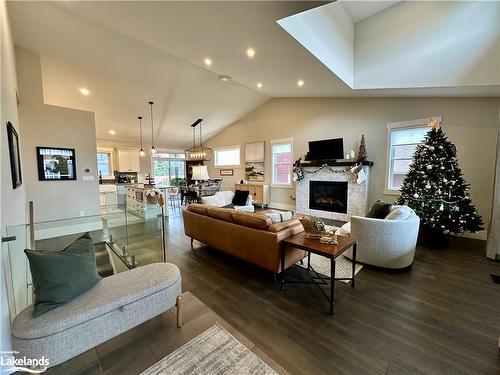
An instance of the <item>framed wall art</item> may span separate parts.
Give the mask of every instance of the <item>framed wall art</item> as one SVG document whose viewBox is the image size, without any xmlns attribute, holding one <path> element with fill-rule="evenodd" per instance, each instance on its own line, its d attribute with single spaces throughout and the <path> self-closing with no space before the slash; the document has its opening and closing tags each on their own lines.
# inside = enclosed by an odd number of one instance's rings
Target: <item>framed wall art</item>
<svg viewBox="0 0 500 375">
<path fill-rule="evenodd" d="M 7 134 L 9 149 L 9 155 L 11 168 L 11 172 L 13 188 L 14 189 L 22 185 L 22 179 L 20 158 L 19 143 L 19 138 L 17 133 L 14 127 L 10 121 L 6 122 L 7 130 Z"/>
<path fill-rule="evenodd" d="M 63 148 L 44 147 L 38 146 L 37 148 L 38 176 L 40 181 L 51 181 L 72 180 L 76 180 L 76 172 L 75 149 Z"/>
</svg>

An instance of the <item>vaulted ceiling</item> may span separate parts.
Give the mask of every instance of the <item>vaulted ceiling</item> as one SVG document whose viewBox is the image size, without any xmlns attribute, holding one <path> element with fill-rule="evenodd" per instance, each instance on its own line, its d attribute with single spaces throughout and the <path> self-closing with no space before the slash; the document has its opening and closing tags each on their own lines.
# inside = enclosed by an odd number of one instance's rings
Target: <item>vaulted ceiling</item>
<svg viewBox="0 0 500 375">
<path fill-rule="evenodd" d="M 389 90 L 373 86 L 368 90 L 353 89 L 326 64 L 312 53 L 276 22 L 294 15 L 314 12 L 327 3 L 286 1 L 264 2 L 142 2 L 84 1 L 80 2 L 9 2 L 8 8 L 16 44 L 41 53 L 45 103 L 96 112 L 97 138 L 133 143 L 138 141 L 137 115 L 145 116 L 145 123 L 149 124 L 148 100 L 155 101 L 156 138 L 160 147 L 181 149 L 191 143 L 191 131 L 189 124 L 198 118 L 204 118 L 204 135 L 210 137 L 273 97 L 403 96 L 426 95 L 492 95 L 491 87 L 426 87 L 392 86 Z M 401 4 L 397 1 L 373 2 L 360 1 L 342 4 L 353 25 L 368 23 Z M 254 48 L 255 56 L 250 59 L 246 53 L 248 48 Z M 218 79 L 219 75 L 228 75 L 233 79 L 225 82 Z M 91 92 L 84 97 L 79 90 L 83 86 Z M 203 61 L 209 57 L 212 63 L 209 67 Z M 298 79 L 304 81 L 302 88 L 297 85 Z M 110 129 L 116 131 L 116 135 L 109 134 Z"/>
</svg>

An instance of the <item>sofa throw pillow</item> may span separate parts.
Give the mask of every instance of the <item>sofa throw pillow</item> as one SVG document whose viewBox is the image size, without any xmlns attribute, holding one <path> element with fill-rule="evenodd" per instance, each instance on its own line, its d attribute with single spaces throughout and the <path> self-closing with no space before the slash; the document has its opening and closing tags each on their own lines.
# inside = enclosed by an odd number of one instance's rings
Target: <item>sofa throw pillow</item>
<svg viewBox="0 0 500 375">
<path fill-rule="evenodd" d="M 271 218 L 273 224 L 285 221 L 292 219 L 294 214 L 293 211 L 286 211 L 278 212 L 272 211 L 270 212 L 265 212 L 265 215 Z"/>
<path fill-rule="evenodd" d="M 278 223 L 282 221 L 282 217 L 280 213 L 278 212 L 268 212 L 270 213 L 265 213 L 266 216 L 270 218 L 273 224 L 276 223 Z"/>
<path fill-rule="evenodd" d="M 337 236 L 338 235 L 350 237 L 351 229 L 351 224 L 352 223 L 348 222 L 344 224 L 336 231 Z"/>
<path fill-rule="evenodd" d="M 225 208 L 234 209 L 234 205 L 232 203 L 227 205 L 221 207 L 221 208 Z"/>
<path fill-rule="evenodd" d="M 282 220 L 282 221 L 291 220 L 293 218 L 294 214 L 294 212 L 292 211 L 282 211 L 284 212 L 280 212 L 280 213 Z"/>
<path fill-rule="evenodd" d="M 383 219 L 388 215 L 391 210 L 392 205 L 381 200 L 377 200 L 370 209 L 367 215 L 368 218 L 374 218 Z"/>
<path fill-rule="evenodd" d="M 225 206 L 227 204 L 225 200 L 224 195 L 219 192 L 211 196 L 206 196 L 201 198 L 203 204 L 205 204 L 210 206 L 221 207 Z"/>
<path fill-rule="evenodd" d="M 34 316 L 37 317 L 70 301 L 91 288 L 101 279 L 97 271 L 94 247 L 90 234 L 86 233 L 71 244 L 62 251 L 35 251 L 27 249 L 25 251 L 29 261 L 33 284 L 35 293 Z"/>
<path fill-rule="evenodd" d="M 249 191 L 243 190 L 235 190 L 235 193 L 233 198 L 232 203 L 234 206 L 245 206 L 249 195 Z"/>
<path fill-rule="evenodd" d="M 410 217 L 412 213 L 412 209 L 407 206 L 401 205 L 394 205 L 391 210 L 389 214 L 384 218 L 387 220 L 406 220 Z"/>
</svg>

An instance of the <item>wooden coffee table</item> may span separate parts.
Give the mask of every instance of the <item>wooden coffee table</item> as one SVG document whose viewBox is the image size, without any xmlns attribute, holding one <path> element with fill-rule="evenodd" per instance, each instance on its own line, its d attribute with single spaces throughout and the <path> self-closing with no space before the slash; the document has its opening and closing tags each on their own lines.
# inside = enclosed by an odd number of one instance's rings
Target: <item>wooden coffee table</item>
<svg viewBox="0 0 500 375">
<path fill-rule="evenodd" d="M 306 237 L 303 233 L 288 238 L 282 241 L 281 246 L 281 290 L 284 294 L 286 283 L 293 283 L 313 284 L 317 285 L 330 304 L 330 315 L 333 315 L 334 308 L 335 288 L 335 280 L 351 280 L 351 286 L 355 288 L 355 278 L 356 252 L 357 244 L 355 240 L 351 238 L 343 236 L 337 236 L 338 244 L 334 245 L 323 244 L 317 239 L 313 239 Z M 308 258 L 307 271 L 312 281 L 285 280 L 284 272 L 285 270 L 285 255 L 287 247 L 291 247 L 304 250 L 308 253 Z M 350 248 L 353 250 L 352 267 L 352 278 L 335 278 L 335 259 Z M 330 279 L 319 274 L 310 266 L 310 254 L 313 253 L 330 259 L 331 273 Z M 330 291 L 329 296 L 321 286 L 330 284 Z M 316 276 L 310 275 L 311 270 Z"/>
</svg>

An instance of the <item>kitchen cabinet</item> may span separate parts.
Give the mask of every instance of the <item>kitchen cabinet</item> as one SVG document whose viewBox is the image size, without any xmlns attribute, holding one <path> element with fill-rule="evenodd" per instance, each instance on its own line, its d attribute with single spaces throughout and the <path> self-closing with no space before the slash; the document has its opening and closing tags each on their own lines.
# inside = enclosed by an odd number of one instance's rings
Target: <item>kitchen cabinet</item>
<svg viewBox="0 0 500 375">
<path fill-rule="evenodd" d="M 140 159 L 139 152 L 131 150 L 118 150 L 118 170 L 121 172 L 139 172 L 140 168 Z"/>
</svg>

